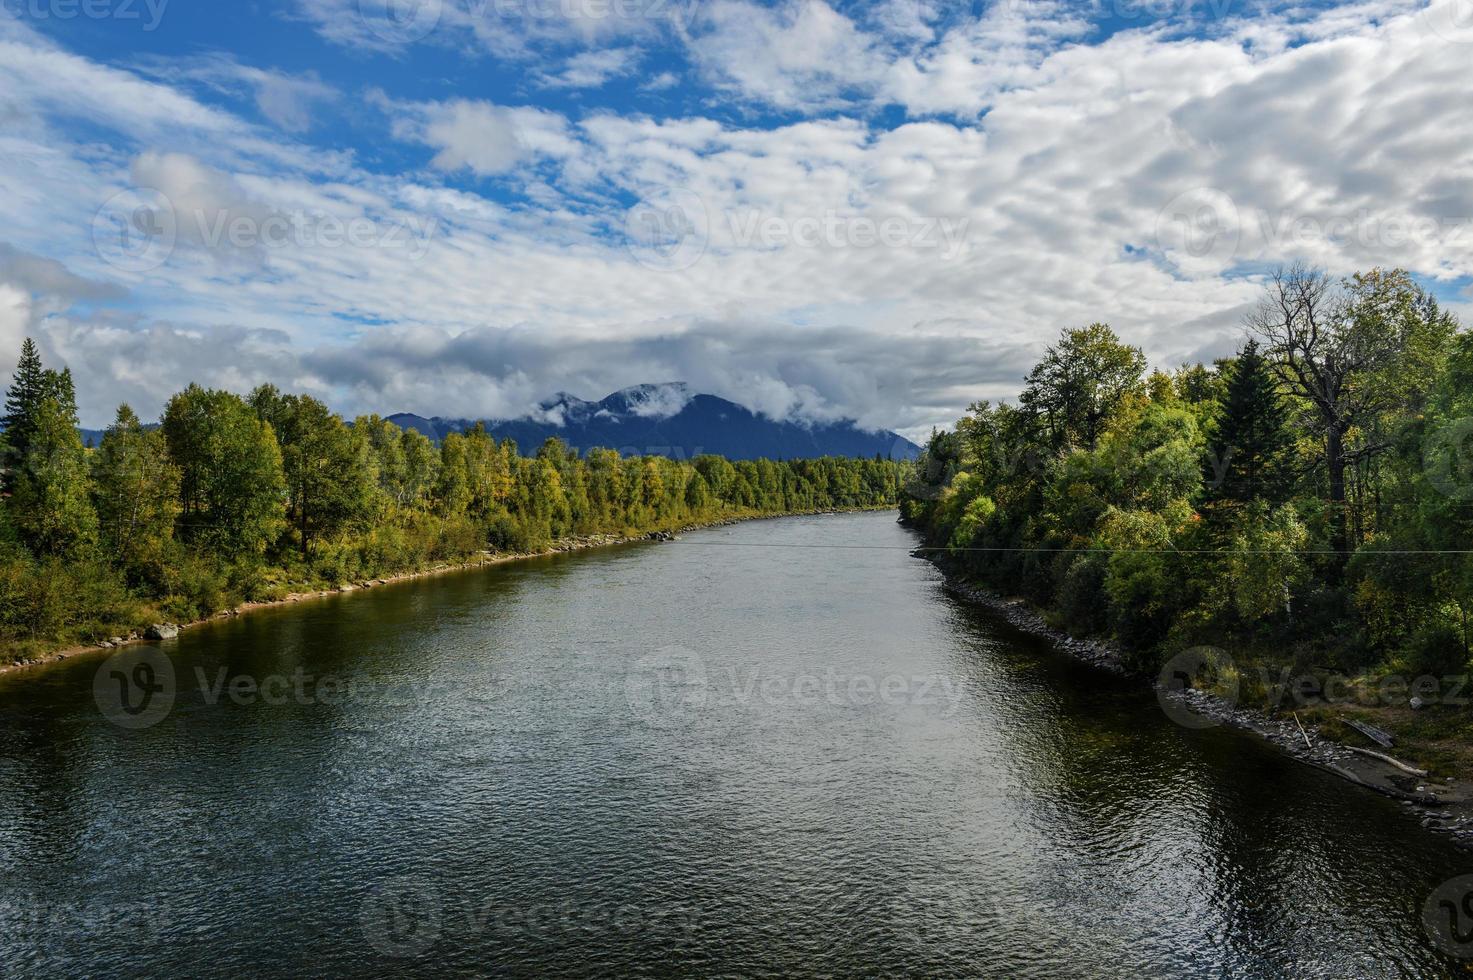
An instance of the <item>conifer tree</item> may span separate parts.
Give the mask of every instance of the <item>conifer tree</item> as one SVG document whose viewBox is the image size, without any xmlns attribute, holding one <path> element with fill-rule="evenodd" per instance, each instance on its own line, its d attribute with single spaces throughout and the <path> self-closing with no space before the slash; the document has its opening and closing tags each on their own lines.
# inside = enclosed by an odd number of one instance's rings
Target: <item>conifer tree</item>
<svg viewBox="0 0 1473 980">
<path fill-rule="evenodd" d="M 1280 395 L 1272 368 L 1259 351 L 1258 342 L 1251 340 L 1242 349 L 1232 367 L 1226 391 L 1221 396 L 1215 430 L 1210 441 L 1207 474 L 1208 497 L 1212 500 L 1243 504 L 1260 499 L 1274 504 L 1283 500 L 1289 489 L 1291 437 L 1288 427 L 1287 409 Z"/>
<path fill-rule="evenodd" d="M 4 416 L 0 421 L 4 428 L 4 453 L 0 460 L 7 474 L 13 474 L 27 454 L 36 411 L 45 393 L 45 374 L 36 344 L 29 337 L 23 343 L 19 361 L 6 395 Z M 6 476 L 6 487 L 13 486 L 12 476 Z"/>
<path fill-rule="evenodd" d="M 21 536 L 36 554 L 75 557 L 87 551 L 96 541 L 97 521 L 89 495 L 86 455 L 78 432 L 75 404 L 64 404 L 48 393 L 32 410 L 28 419 L 27 452 L 14 471 L 12 507 Z M 55 383 L 61 376 L 53 374 L 47 381 Z"/>
</svg>

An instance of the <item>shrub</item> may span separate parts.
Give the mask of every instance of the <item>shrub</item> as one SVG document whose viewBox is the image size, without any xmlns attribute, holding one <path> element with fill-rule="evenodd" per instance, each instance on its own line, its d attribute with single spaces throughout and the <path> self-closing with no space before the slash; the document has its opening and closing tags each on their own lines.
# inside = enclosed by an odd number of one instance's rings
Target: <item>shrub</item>
<svg viewBox="0 0 1473 980">
<path fill-rule="evenodd" d="M 1414 633 L 1405 650 L 1404 657 L 1409 671 L 1415 674 L 1445 677 L 1465 674 L 1468 668 L 1469 656 L 1460 630 L 1447 622 L 1435 621 L 1423 626 Z"/>
<path fill-rule="evenodd" d="M 439 526 L 431 557 L 435 560 L 459 560 L 481 549 L 484 537 L 471 519 L 462 515 L 456 515 L 444 519 Z"/>
<path fill-rule="evenodd" d="M 507 513 L 498 513 L 492 517 L 487 528 L 487 543 L 493 550 L 513 552 L 526 552 L 534 550 L 537 543 L 525 524 Z"/>
<path fill-rule="evenodd" d="M 163 602 L 163 609 L 172 618 L 179 621 L 187 621 L 200 618 L 233 604 L 230 599 L 228 570 L 219 558 L 178 548 L 167 563 L 166 580 L 167 594 Z"/>
<path fill-rule="evenodd" d="M 1108 625 L 1109 604 L 1105 589 L 1107 559 L 1103 554 L 1093 553 L 1076 557 L 1065 574 L 1058 592 L 1058 607 L 1066 625 L 1072 631 L 1087 634 L 1103 633 Z"/>
<path fill-rule="evenodd" d="M 993 500 L 986 496 L 977 496 L 968 502 L 962 511 L 956 526 L 951 535 L 948 547 L 953 551 L 974 546 L 987 522 L 997 510 Z"/>
</svg>

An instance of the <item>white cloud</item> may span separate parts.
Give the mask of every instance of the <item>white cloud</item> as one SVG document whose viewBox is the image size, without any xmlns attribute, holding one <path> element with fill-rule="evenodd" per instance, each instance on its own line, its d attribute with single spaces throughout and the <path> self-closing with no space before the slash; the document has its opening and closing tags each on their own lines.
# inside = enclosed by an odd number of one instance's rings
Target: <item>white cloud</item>
<svg viewBox="0 0 1473 980">
<path fill-rule="evenodd" d="M 568 58 L 558 73 L 544 76 L 543 85 L 552 88 L 597 88 L 616 78 L 628 76 L 637 68 L 640 58 L 639 50 L 630 46 L 581 52 Z"/>
<path fill-rule="evenodd" d="M 220 54 L 211 54 L 184 59 L 152 59 L 143 63 L 152 76 L 170 84 L 189 82 L 205 86 L 208 90 L 235 97 L 248 97 L 263 117 L 274 125 L 290 133 L 303 133 L 311 128 L 313 113 L 324 105 L 337 101 L 339 94 L 332 86 L 326 84 L 313 72 L 297 75 L 259 68 L 242 63 L 234 57 Z"/>
<path fill-rule="evenodd" d="M 1259 286 L 1239 273 L 1302 257 L 1340 274 L 1383 263 L 1451 283 L 1473 274 L 1473 123 L 1463 98 L 1466 51 L 1394 4 L 1223 22 L 1201 37 L 1151 24 L 1090 45 L 1073 40 L 1084 28 L 1027 3 L 946 22 L 924 3 L 842 12 L 815 2 L 758 11 L 728 0 L 694 23 L 689 42 L 739 111 L 666 118 L 598 110 L 579 117 L 476 100 L 378 101 L 399 139 L 428 149 L 426 171 L 395 174 L 248 122 L 164 84 L 7 34 L 0 47 L 8 126 L 0 136 L 0 239 L 59 264 L 0 263 L 0 343 L 33 328 L 107 401 L 171 389 L 191 379 L 243 387 L 265 378 L 325 395 L 342 409 L 472 415 L 522 412 L 558 388 L 596 396 L 632 383 L 677 378 L 775 415 L 860 415 L 865 423 L 920 430 L 952 420 L 972 399 L 1013 394 L 1032 355 L 1062 328 L 1104 318 L 1163 365 L 1230 350 Z M 161 184 L 183 210 L 263 219 L 297 213 L 429 230 L 414 250 L 383 241 L 218 251 L 187 235 L 164 264 L 140 273 L 109 266 L 92 247 L 92 215 L 120 187 Z M 699 237 L 696 258 L 674 269 L 622 244 L 628 219 Z M 910 235 L 892 245 L 864 243 L 860 230 L 889 220 L 911 232 L 946 221 L 966 234 L 949 256 Z M 782 126 L 733 123 L 750 104 L 779 106 L 798 120 Z M 68 276 L 129 289 L 129 299 L 78 299 Z M 891 101 L 919 116 L 883 126 L 873 111 Z M 786 232 L 781 241 L 743 235 L 749 217 Z M 69 136 L 76 118 L 115 135 Z M 844 233 L 797 241 L 832 220 Z M 625 211 L 638 198 L 682 207 Z"/>
<path fill-rule="evenodd" d="M 672 72 L 666 71 L 658 74 L 643 83 L 641 87 L 648 91 L 654 92 L 663 91 L 676 87 L 680 81 L 678 76 Z"/>
<path fill-rule="evenodd" d="M 561 157 L 571 155 L 577 148 L 568 130 L 567 120 L 555 113 L 531 107 L 504 107 L 489 102 L 459 99 L 445 102 L 395 106 L 398 113 L 394 126 L 396 136 L 425 144 L 437 150 L 431 165 L 446 171 L 467 169 L 480 176 L 504 174 L 524 162 L 540 157 Z"/>
<path fill-rule="evenodd" d="M 808 107 L 841 101 L 856 89 L 871 86 L 883 69 L 883 62 L 871 39 L 849 19 L 821 0 L 790 0 L 774 10 L 745 0 L 716 0 L 701 6 L 690 44 L 691 55 L 716 83 L 780 108 Z"/>
</svg>

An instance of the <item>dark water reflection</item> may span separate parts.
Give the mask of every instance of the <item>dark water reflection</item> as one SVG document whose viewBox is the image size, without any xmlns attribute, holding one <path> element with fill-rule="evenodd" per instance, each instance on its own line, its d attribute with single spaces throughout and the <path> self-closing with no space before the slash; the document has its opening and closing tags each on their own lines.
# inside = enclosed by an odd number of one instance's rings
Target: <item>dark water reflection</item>
<svg viewBox="0 0 1473 980">
<path fill-rule="evenodd" d="M 132 731 L 108 722 L 93 696 L 99 657 L 0 683 L 0 971 L 17 975 L 560 974 L 890 974 L 984 976 L 1446 976 L 1458 968 L 1424 938 L 1418 909 L 1433 887 L 1473 864 L 1391 802 L 1347 788 L 1230 731 L 1186 731 L 1167 720 L 1150 694 L 1067 661 L 950 598 L 889 514 L 768 521 L 692 534 L 674 544 L 632 546 L 420 581 L 254 615 L 192 631 L 162 648 L 177 674 L 177 701 L 162 722 Z M 284 698 L 211 693 L 222 676 L 280 682 Z"/>
</svg>

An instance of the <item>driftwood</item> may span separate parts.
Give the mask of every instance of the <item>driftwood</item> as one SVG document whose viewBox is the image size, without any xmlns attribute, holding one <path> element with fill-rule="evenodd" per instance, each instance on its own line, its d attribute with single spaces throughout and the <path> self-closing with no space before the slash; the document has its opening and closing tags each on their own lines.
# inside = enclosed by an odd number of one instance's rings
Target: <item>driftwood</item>
<svg viewBox="0 0 1473 980">
<path fill-rule="evenodd" d="M 1302 724 L 1297 717 L 1297 712 L 1292 712 L 1295 721 L 1306 743 L 1307 749 L 1313 750 L 1313 746 L 1309 737 Z"/>
<path fill-rule="evenodd" d="M 1350 746 L 1344 746 L 1351 751 L 1371 757 L 1387 763 L 1409 774 L 1424 778 L 1428 776 L 1428 771 L 1415 768 L 1384 754 L 1367 749 Z"/>
<path fill-rule="evenodd" d="M 1394 739 L 1390 734 L 1379 728 L 1353 719 L 1344 719 L 1345 723 L 1381 746 L 1387 748 L 1393 747 Z"/>
</svg>

